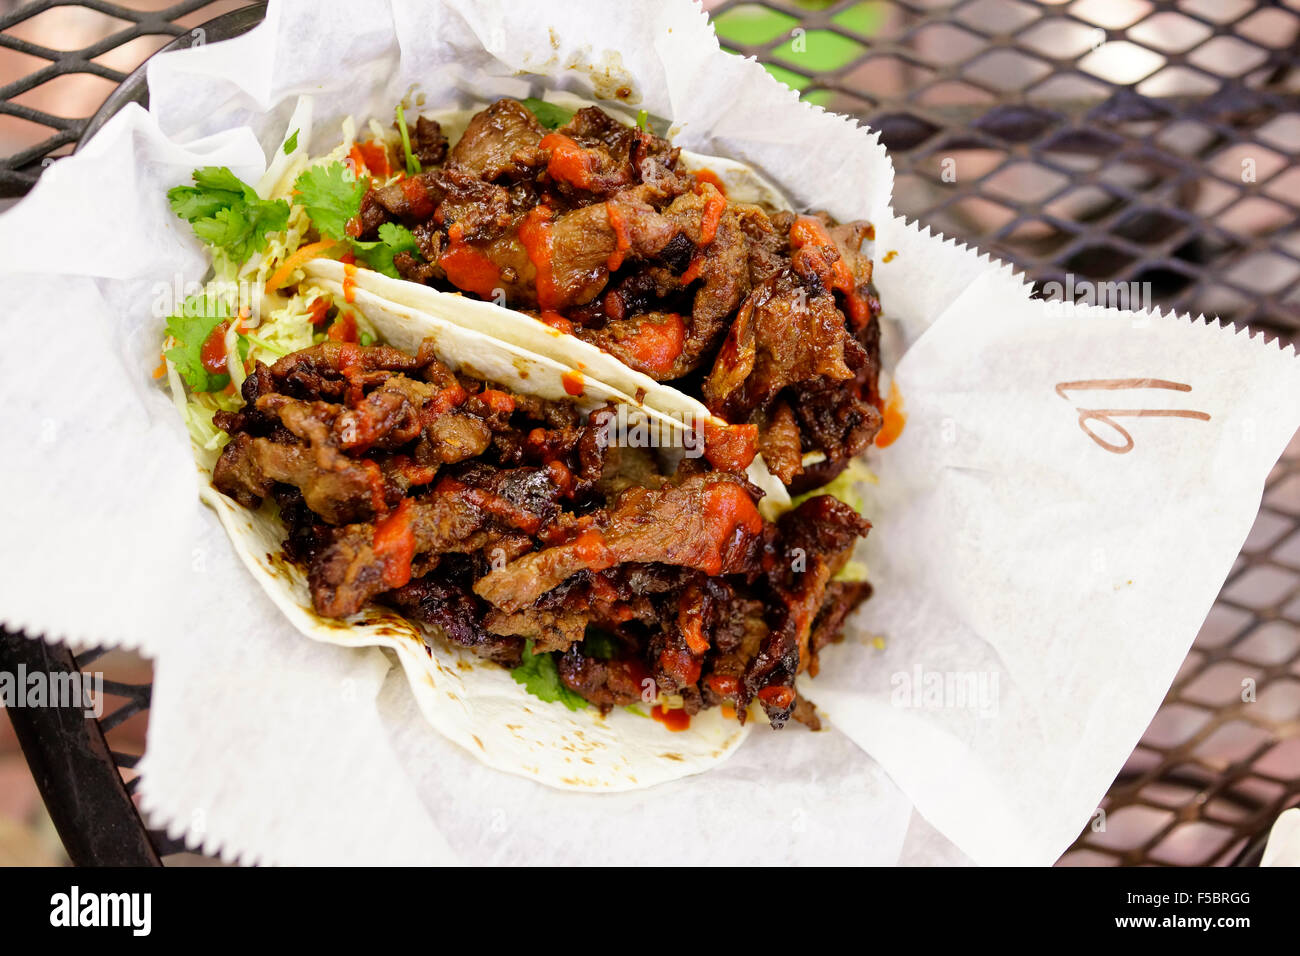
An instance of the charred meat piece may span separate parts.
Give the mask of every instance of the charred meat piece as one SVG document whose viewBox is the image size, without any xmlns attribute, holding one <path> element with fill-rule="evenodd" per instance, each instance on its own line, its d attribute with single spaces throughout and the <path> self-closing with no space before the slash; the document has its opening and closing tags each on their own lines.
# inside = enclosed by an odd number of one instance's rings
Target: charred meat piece
<svg viewBox="0 0 1300 956">
<path fill-rule="evenodd" d="M 584 570 L 599 570 L 626 562 L 655 562 L 697 569 L 711 575 L 743 572 L 750 563 L 764 525 L 755 505 L 755 492 L 741 479 L 727 473 L 713 472 L 690 476 L 679 485 L 666 485 L 661 489 L 630 488 L 620 494 L 600 524 L 583 529 L 569 541 L 527 555 L 487 575 L 474 585 L 477 594 L 504 610 L 513 611 L 527 605 L 574 574 Z"/>
<path fill-rule="evenodd" d="M 489 552 L 499 547 L 501 561 L 509 555 L 515 535 L 534 536 L 559 514 L 558 499 L 563 491 L 552 469 L 519 468 L 500 471 L 476 470 L 441 479 L 430 494 L 402 500 L 401 508 L 375 524 L 352 524 L 341 529 L 313 566 L 309 578 L 315 609 L 324 616 L 345 617 L 355 613 L 373 596 L 407 582 L 411 558 L 426 554 Z"/>
<path fill-rule="evenodd" d="M 510 99 L 501 99 L 474 116 L 462 137 L 450 151 L 447 161 L 449 165 L 489 182 L 505 177 L 520 177 L 528 174 L 530 167 L 515 161 L 516 154 L 533 154 L 546 132 L 530 111 L 517 101 Z"/>
<path fill-rule="evenodd" d="M 359 386 L 378 384 L 395 372 L 408 373 L 418 372 L 433 361 L 432 353 L 410 356 L 399 350 L 384 346 L 364 346 L 330 341 L 294 352 L 278 360 L 269 370 L 277 391 L 310 400 L 320 398 L 335 400 L 341 399 L 350 385 Z"/>
<path fill-rule="evenodd" d="M 471 591 L 472 563 L 461 555 L 449 555 L 440 560 L 435 570 L 381 596 L 382 603 L 401 611 L 404 616 L 430 626 L 451 643 L 474 650 L 478 654 L 507 668 L 519 665 L 524 643 L 521 638 L 500 635 L 487 630 L 482 622 L 487 608 Z"/>
<path fill-rule="evenodd" d="M 778 401 L 767 413 L 759 428 L 759 450 L 770 471 L 788 486 L 803 472 L 802 457 L 802 440 L 799 423 L 790 405 L 784 401 Z"/>
<path fill-rule="evenodd" d="M 872 594 L 872 586 L 867 582 L 832 581 L 827 587 L 825 599 L 814 623 L 809 642 L 810 657 L 807 666 L 808 672 L 815 677 L 819 667 L 818 653 L 825 647 L 842 639 L 842 631 L 846 618 Z"/>
<path fill-rule="evenodd" d="M 763 408 L 787 387 L 816 380 L 841 381 L 853 379 L 853 373 L 845 361 L 846 342 L 850 340 L 830 293 L 811 294 L 788 270 L 769 279 L 751 293 L 742 306 L 724 342 L 715 365 L 704 383 L 703 393 L 710 410 L 730 420 L 745 421 L 753 410 Z"/>
<path fill-rule="evenodd" d="M 443 164 L 447 158 L 449 146 L 448 140 L 438 122 L 423 116 L 419 116 L 409 134 L 413 153 L 424 167 L 438 166 Z"/>
<path fill-rule="evenodd" d="M 383 498 L 382 478 L 359 463 L 338 455 L 322 454 L 305 445 L 278 443 L 240 433 L 225 447 L 214 468 L 213 484 L 216 488 L 248 507 L 257 507 L 269 493 L 274 482 L 281 482 L 299 489 L 308 507 L 330 525 L 369 519 L 375 512 L 376 481 L 381 481 L 379 493 Z"/>
<path fill-rule="evenodd" d="M 584 655 L 580 646 L 575 644 L 560 658 L 558 666 L 561 679 L 567 687 L 605 711 L 614 707 L 640 704 L 645 687 L 644 682 L 650 679 L 648 670 L 637 657 L 628 657 L 604 660 Z"/>
<path fill-rule="evenodd" d="M 783 724 L 791 715 L 796 702 L 794 679 L 811 661 L 809 644 L 812 627 L 827 597 L 827 587 L 846 562 L 858 538 L 866 534 L 871 525 L 845 503 L 827 494 L 809 499 L 793 511 L 783 515 L 779 523 L 783 556 L 769 571 L 769 585 L 780 600 L 769 612 L 770 629 L 757 654 L 747 666 L 742 684 L 742 705 L 756 696 L 773 725 Z"/>
</svg>

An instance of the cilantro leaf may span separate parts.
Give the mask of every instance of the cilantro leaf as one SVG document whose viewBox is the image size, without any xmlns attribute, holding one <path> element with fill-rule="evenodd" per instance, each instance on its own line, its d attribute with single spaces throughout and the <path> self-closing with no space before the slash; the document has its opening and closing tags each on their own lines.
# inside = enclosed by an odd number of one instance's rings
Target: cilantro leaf
<svg viewBox="0 0 1300 956">
<path fill-rule="evenodd" d="M 284 143 L 282 148 L 284 155 L 289 155 L 297 148 L 300 129 L 295 129 L 291 135 Z"/>
<path fill-rule="evenodd" d="M 357 258 L 362 260 L 371 268 L 393 278 L 401 278 L 394 264 L 394 257 L 401 252 L 408 252 L 418 256 L 418 244 L 414 236 L 407 227 L 394 223 L 382 223 L 378 229 L 378 241 L 353 241 L 352 245 Z"/>
<path fill-rule="evenodd" d="M 239 179 L 228 167 L 204 167 L 194 171 L 191 176 L 198 188 L 209 191 L 222 191 L 236 193 L 245 199 L 257 199 L 256 194 L 252 188 Z"/>
<path fill-rule="evenodd" d="M 254 189 L 241 181 L 226 167 L 205 167 L 192 171 L 194 186 L 177 186 L 167 192 L 169 204 L 177 216 L 190 222 L 197 236 L 208 244 L 225 251 L 235 260 L 241 262 L 265 248 L 267 234 L 282 231 L 287 228 L 289 205 L 283 200 L 267 201 L 260 199 Z"/>
<path fill-rule="evenodd" d="M 196 392 L 212 392 L 222 389 L 229 381 L 229 376 L 224 374 L 214 375 L 204 367 L 201 354 L 203 346 L 215 328 L 229 317 L 229 309 L 221 299 L 203 295 L 193 295 L 186 299 L 181 309 L 167 320 L 166 333 L 178 343 L 163 354 L 171 361 L 186 384 Z"/>
<path fill-rule="evenodd" d="M 310 167 L 297 178 L 294 185 L 298 203 L 302 205 L 322 236 L 330 239 L 347 240 L 346 228 L 348 220 L 357 215 L 369 184 L 368 178 L 357 179 L 354 173 L 341 162 L 335 162 L 327 165 Z"/>
<path fill-rule="evenodd" d="M 295 182 L 296 201 L 303 206 L 319 233 L 326 238 L 350 242 L 354 254 L 372 269 L 394 278 L 400 277 L 393 261 L 395 256 L 403 252 L 418 254 L 419 245 L 409 229 L 397 223 L 380 224 L 377 240 L 359 241 L 347 235 L 347 222 L 357 215 L 370 182 L 367 176 L 359 180 L 344 164 L 336 162 L 325 166 L 312 167 L 304 171 Z"/>
<path fill-rule="evenodd" d="M 560 678 L 554 653 L 533 654 L 534 642 L 530 639 L 526 644 L 521 664 L 511 671 L 513 679 L 524 686 L 527 691 L 544 701 L 561 703 L 567 708 L 574 711 L 586 709 L 587 701 L 567 687 Z"/>
<path fill-rule="evenodd" d="M 564 108 L 537 98 L 529 97 L 522 101 L 523 105 L 531 111 L 542 125 L 550 129 L 556 129 L 568 123 L 574 115 L 573 111 Z"/>
<path fill-rule="evenodd" d="M 218 210 L 212 217 L 194 221 L 193 226 L 196 235 L 209 245 L 226 250 L 236 262 L 242 262 L 266 246 L 266 235 L 284 230 L 287 225 L 288 209 L 247 207 L 240 209 L 231 207 Z"/>
<path fill-rule="evenodd" d="M 223 190 L 208 190 L 192 187 L 179 186 L 174 188 L 168 192 L 169 203 L 174 213 L 179 217 L 191 222 L 211 217 L 221 210 L 242 202 L 242 193 L 236 193 Z"/>
</svg>

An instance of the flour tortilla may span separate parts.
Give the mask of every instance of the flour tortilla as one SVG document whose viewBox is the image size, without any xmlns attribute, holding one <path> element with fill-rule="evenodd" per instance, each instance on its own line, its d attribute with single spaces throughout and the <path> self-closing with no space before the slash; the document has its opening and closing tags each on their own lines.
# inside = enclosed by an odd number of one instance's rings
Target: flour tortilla
<svg viewBox="0 0 1300 956">
<path fill-rule="evenodd" d="M 256 511 L 242 507 L 210 486 L 216 453 L 194 445 L 202 499 L 217 513 L 240 557 L 267 594 L 305 636 L 326 643 L 350 647 L 384 647 L 396 654 L 425 718 L 437 730 L 489 766 L 561 789 L 610 792 L 641 788 L 707 770 L 726 759 L 751 729 L 711 708 L 695 715 L 687 731 L 672 732 L 655 720 L 618 708 L 603 717 L 594 706 L 578 712 L 533 696 L 503 668 L 442 641 L 391 610 L 372 607 L 347 620 L 325 619 L 314 612 L 305 572 L 283 557 L 284 526 L 270 501 Z M 386 344 L 414 353 L 422 341 L 432 338 L 439 359 L 451 367 L 520 393 L 551 399 L 567 398 L 562 378 L 571 368 L 441 318 L 388 302 L 357 288 L 354 304 Z M 588 378 L 578 406 L 592 409 L 620 393 Z M 628 418 L 655 413 L 633 406 Z"/>
<path fill-rule="evenodd" d="M 365 316 L 383 315 L 391 333 L 390 344 L 412 351 L 418 347 L 420 332 L 427 320 L 434 320 L 482 342 L 493 341 L 500 347 L 494 358 L 501 374 L 510 376 L 510 362 L 520 361 L 552 371 L 532 383 L 533 393 L 552 400 L 566 397 L 561 375 L 568 373 L 570 382 L 581 381 L 584 393 L 578 404 L 586 411 L 612 400 L 630 407 L 679 436 L 676 443 L 683 448 L 695 442 L 685 433 L 701 429 L 706 422 L 725 424 L 696 399 L 633 370 L 605 351 L 546 325 L 528 315 L 453 293 L 443 293 L 421 284 L 391 278 L 375 271 L 353 268 L 350 293 Z M 770 472 L 760 456 L 747 468 L 747 478 L 765 493 L 758 507 L 770 521 L 790 507 L 790 496 L 778 478 Z M 341 302 L 349 267 L 333 259 L 315 259 L 306 264 L 307 278 Z M 479 377 L 496 378 L 487 368 Z M 509 385 L 513 379 L 495 379 Z M 536 389 L 552 389 L 554 394 Z"/>
</svg>

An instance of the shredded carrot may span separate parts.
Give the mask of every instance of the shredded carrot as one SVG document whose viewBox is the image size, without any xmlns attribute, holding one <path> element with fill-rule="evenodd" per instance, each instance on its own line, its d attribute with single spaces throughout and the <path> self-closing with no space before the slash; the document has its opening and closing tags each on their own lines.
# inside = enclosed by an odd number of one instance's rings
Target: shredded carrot
<svg viewBox="0 0 1300 956">
<path fill-rule="evenodd" d="M 277 290 L 288 282 L 291 275 L 294 271 L 308 261 L 321 255 L 340 243 L 334 240 L 322 240 L 301 247 L 288 257 L 284 261 L 266 281 L 265 288 L 267 292 L 272 292 Z"/>
<path fill-rule="evenodd" d="M 152 376 L 155 379 L 162 379 L 167 373 L 165 357 L 160 362 L 159 366 L 153 371 Z"/>
</svg>

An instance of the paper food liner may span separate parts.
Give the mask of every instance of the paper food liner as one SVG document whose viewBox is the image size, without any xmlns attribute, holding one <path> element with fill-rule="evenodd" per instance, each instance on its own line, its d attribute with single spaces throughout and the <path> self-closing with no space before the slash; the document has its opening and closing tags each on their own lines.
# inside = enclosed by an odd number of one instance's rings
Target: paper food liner
<svg viewBox="0 0 1300 956">
<path fill-rule="evenodd" d="M 140 794 L 152 821 L 229 861 L 291 863 L 1051 863 L 1080 831 L 1156 710 L 1250 528 L 1267 473 L 1300 421 L 1300 366 L 1294 354 L 1213 322 L 1040 303 L 1009 269 L 893 216 L 891 165 L 873 132 L 802 102 L 754 62 L 721 53 L 701 8 L 690 2 L 519 4 L 472 2 L 310 3 L 271 2 L 265 23 L 242 38 L 158 57 L 149 64 L 151 110 L 127 107 L 77 156 L 54 163 L 28 198 L 0 218 L 7 347 L 0 355 L 4 408 L 0 613 L 6 626 L 77 646 L 133 646 L 155 660 L 154 696 Z M 335 142 L 342 116 L 387 118 L 400 98 L 432 110 L 561 89 L 667 119 L 680 146 L 745 162 L 769 177 L 800 207 L 876 223 L 877 288 L 909 422 L 897 443 L 868 457 L 879 477 L 866 514 L 876 524 L 862 551 L 877 591 L 803 688 L 828 717 L 828 732 L 757 732 L 718 769 L 645 790 L 611 795 L 563 793 L 483 767 L 421 720 L 399 669 L 380 651 L 325 647 L 299 636 L 243 570 L 213 513 L 199 505 L 185 429 L 151 375 L 175 287 L 202 279 L 207 259 L 164 195 L 199 165 L 226 165 L 247 181 L 259 177 L 299 94 L 316 96 L 315 154 Z"/>
</svg>

